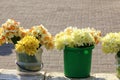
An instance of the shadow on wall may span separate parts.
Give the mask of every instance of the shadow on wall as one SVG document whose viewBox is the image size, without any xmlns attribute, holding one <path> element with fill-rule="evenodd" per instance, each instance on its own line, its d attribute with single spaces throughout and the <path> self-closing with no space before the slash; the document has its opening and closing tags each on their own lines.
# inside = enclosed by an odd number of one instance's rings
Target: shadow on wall
<svg viewBox="0 0 120 80">
<path fill-rule="evenodd" d="M 14 49 L 14 45 L 12 44 L 2 44 L 4 45 L 0 46 L 0 55 L 3 56 L 12 54 L 12 49 Z"/>
</svg>

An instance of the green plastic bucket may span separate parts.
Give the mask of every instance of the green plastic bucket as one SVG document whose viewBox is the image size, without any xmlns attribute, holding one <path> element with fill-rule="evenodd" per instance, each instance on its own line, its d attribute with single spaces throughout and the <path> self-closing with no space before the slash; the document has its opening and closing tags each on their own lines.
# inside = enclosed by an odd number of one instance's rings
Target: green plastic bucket
<svg viewBox="0 0 120 80">
<path fill-rule="evenodd" d="M 92 49 L 95 47 L 93 46 L 82 48 L 71 48 L 66 46 L 64 50 L 64 73 L 66 77 L 73 78 L 85 78 L 90 76 L 91 66 L 92 51 Z"/>
</svg>

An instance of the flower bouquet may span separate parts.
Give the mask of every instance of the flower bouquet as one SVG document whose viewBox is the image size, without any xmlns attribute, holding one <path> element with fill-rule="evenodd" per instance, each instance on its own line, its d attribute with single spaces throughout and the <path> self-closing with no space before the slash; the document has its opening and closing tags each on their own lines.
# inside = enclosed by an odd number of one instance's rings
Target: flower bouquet
<svg viewBox="0 0 120 80">
<path fill-rule="evenodd" d="M 109 33 L 107 34 L 103 37 L 101 41 L 102 41 L 102 48 L 103 52 L 107 54 L 111 53 L 115 53 L 117 55 L 115 57 L 117 61 L 117 75 L 120 79 L 120 33 Z"/>
<path fill-rule="evenodd" d="M 101 34 L 101 32 L 96 30 L 93 28 L 87 28 L 79 29 L 75 27 L 69 27 L 65 29 L 64 32 L 62 32 L 58 33 L 55 37 L 55 47 L 60 50 L 65 48 L 65 46 L 71 47 L 74 48 L 80 48 L 84 47 L 93 46 L 99 43 Z"/>
<path fill-rule="evenodd" d="M 15 49 L 17 57 L 17 61 L 16 63 L 18 66 L 20 71 L 37 71 L 41 70 L 43 64 L 42 63 L 42 59 L 41 55 L 43 51 L 41 47 L 44 46 L 45 46 L 46 49 L 53 49 L 54 45 L 53 42 L 53 38 L 52 36 L 43 25 L 35 26 L 31 27 L 33 28 L 28 29 L 24 29 L 24 28 L 20 26 L 20 23 L 15 21 L 16 20 L 9 19 L 3 24 L 2 25 L 2 26 L 0 30 L 1 35 L 0 40 L 1 42 L 0 43 L 1 45 L 5 43 L 13 43 L 15 45 Z"/>
<path fill-rule="evenodd" d="M 64 72 L 66 77 L 70 77 L 79 78 L 88 77 L 90 76 L 91 60 L 91 56 L 92 50 L 96 44 L 98 44 L 100 40 L 101 32 L 97 30 L 96 30 L 93 28 L 85 28 L 79 29 L 75 27 L 69 27 L 64 30 L 64 31 L 57 34 L 56 34 L 55 38 L 54 42 L 55 40 L 55 48 L 59 50 L 65 49 L 64 50 Z"/>
</svg>

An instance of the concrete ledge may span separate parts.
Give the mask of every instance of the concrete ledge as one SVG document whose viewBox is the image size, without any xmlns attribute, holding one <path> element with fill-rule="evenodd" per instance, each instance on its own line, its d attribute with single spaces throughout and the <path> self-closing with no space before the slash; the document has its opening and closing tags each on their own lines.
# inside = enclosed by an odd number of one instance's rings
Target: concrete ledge
<svg viewBox="0 0 120 80">
<path fill-rule="evenodd" d="M 116 76 L 116 74 L 114 73 L 99 73 L 91 74 L 91 77 L 87 78 L 80 79 L 76 79 L 68 78 L 64 77 L 64 74 L 62 73 L 52 72 L 50 73 L 46 73 L 46 80 L 119 80 Z"/>
<path fill-rule="evenodd" d="M 14 69 L 13 70 L 5 69 L 0 69 L 0 80 L 44 80 L 45 78 L 44 74 L 45 76 L 45 72 L 40 71 L 38 72 L 29 72 L 31 73 L 20 72 Z"/>
<path fill-rule="evenodd" d="M 92 74 L 92 76 L 88 78 L 80 79 L 73 79 L 65 77 L 63 73 L 57 72 L 47 72 L 47 73 L 43 71 L 35 72 L 26 73 L 24 72 L 20 72 L 14 69 L 13 70 L 5 69 L 0 69 L 0 80 L 120 80 L 117 78 L 115 73 L 98 73 Z"/>
</svg>

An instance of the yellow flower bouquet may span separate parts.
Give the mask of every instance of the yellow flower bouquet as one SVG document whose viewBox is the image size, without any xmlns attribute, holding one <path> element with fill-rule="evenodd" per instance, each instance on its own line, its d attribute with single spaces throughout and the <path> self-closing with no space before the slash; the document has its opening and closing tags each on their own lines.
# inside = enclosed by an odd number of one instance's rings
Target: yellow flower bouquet
<svg viewBox="0 0 120 80">
<path fill-rule="evenodd" d="M 21 26 L 19 22 L 16 22 L 16 21 L 12 19 L 8 19 L 4 24 L 3 23 L 0 29 L 0 45 L 4 44 L 5 43 L 13 43 L 15 46 L 15 50 L 17 54 L 16 53 L 17 57 L 17 61 L 16 63 L 19 67 L 20 71 L 38 71 L 41 69 L 42 59 L 41 61 L 42 48 L 40 47 L 45 46 L 46 49 L 52 49 L 54 48 L 54 44 L 53 37 L 43 25 L 35 26 L 34 26 L 29 29 L 25 29 Z"/>
<path fill-rule="evenodd" d="M 17 52 L 21 52 L 24 51 L 24 52 L 29 54 L 31 57 L 34 53 L 35 52 L 37 51 L 35 50 L 42 46 L 45 46 L 46 49 L 53 49 L 54 48 L 53 37 L 52 36 L 43 25 L 39 25 L 41 26 L 34 26 L 28 30 L 27 29 L 27 34 L 22 40 L 18 41 L 18 42 L 15 47 L 15 48 Z M 32 38 L 34 39 L 29 39 Z M 39 47 L 38 45 L 39 43 Z M 22 49 L 24 50 L 21 50 Z M 25 50 L 26 49 L 28 50 Z"/>
<path fill-rule="evenodd" d="M 28 43 L 27 41 L 33 40 L 31 38 L 30 40 L 25 38 L 25 41 L 23 38 L 27 36 L 30 36 L 34 39 L 35 37 L 39 42 L 39 47 L 43 46 L 44 45 L 46 49 L 53 49 L 54 45 L 53 41 L 53 37 L 52 36 L 48 31 L 43 25 L 35 26 L 33 26 L 33 27 L 29 29 L 23 29 L 25 28 L 21 27 L 20 22 L 16 22 L 16 21 L 12 19 L 8 19 L 4 24 L 3 23 L 0 29 L 0 45 L 4 44 L 5 43 L 12 43 L 17 46 L 15 46 L 17 52 L 21 52 L 20 51 L 19 49 L 20 47 L 20 49 L 23 48 L 24 47 L 22 46 L 18 45 L 18 43 L 19 45 L 21 41 L 20 41 L 21 39 L 23 43 L 27 45 L 28 45 Z M 29 53 L 30 52 L 33 50 L 29 49 Z M 31 46 L 35 44 L 36 43 L 32 44 L 31 45 Z M 25 47 L 24 48 L 26 47 L 28 46 L 24 46 Z M 30 37 L 26 37 L 28 38 Z M 19 46 L 19 48 L 17 47 Z"/>
<path fill-rule="evenodd" d="M 75 27 L 69 27 L 64 30 L 64 31 L 57 34 L 56 34 L 55 38 L 54 42 L 55 40 L 55 47 L 60 50 L 65 48 L 65 46 L 72 47 L 85 47 L 93 45 L 98 44 L 100 40 L 101 32 L 97 30 L 96 30 L 93 28 L 85 28 L 79 29 Z"/>
<path fill-rule="evenodd" d="M 8 19 L 4 24 L 3 23 L 1 27 L 2 31 L 1 32 L 4 37 L 5 35 L 5 42 L 10 43 L 16 44 L 17 42 L 18 41 L 24 37 L 26 34 L 27 36 L 27 30 L 20 26 L 20 23 L 15 21 L 16 20 L 10 19 Z"/>
<path fill-rule="evenodd" d="M 116 66 L 117 64 L 116 68 L 117 67 L 116 69 L 117 73 L 117 77 L 119 77 L 120 79 L 120 31 L 119 33 L 115 32 L 116 33 L 109 33 L 104 36 L 101 41 L 102 41 L 102 48 L 103 52 L 107 54 L 113 53 L 117 54 L 115 55 L 116 61 Z"/>
<path fill-rule="evenodd" d="M 107 54 L 110 53 L 118 53 L 120 50 L 120 33 L 109 33 L 105 35 L 102 39 L 102 48 L 103 52 Z"/>
<path fill-rule="evenodd" d="M 22 40 L 18 41 L 18 42 L 15 46 L 16 51 L 20 53 L 25 53 L 31 56 L 35 55 L 35 53 L 36 53 L 38 48 L 39 48 L 40 41 L 34 37 L 32 36 L 25 36 Z"/>
</svg>

